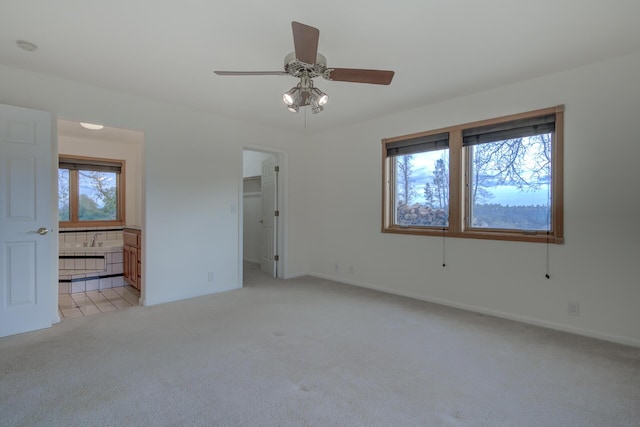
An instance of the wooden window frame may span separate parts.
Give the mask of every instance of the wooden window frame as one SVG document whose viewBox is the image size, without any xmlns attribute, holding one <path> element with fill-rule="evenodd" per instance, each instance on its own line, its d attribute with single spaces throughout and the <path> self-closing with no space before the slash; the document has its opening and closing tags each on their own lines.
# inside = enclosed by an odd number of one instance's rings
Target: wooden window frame
<svg viewBox="0 0 640 427">
<path fill-rule="evenodd" d="M 73 170 L 69 170 L 69 199 L 70 221 L 59 221 L 59 228 L 85 227 L 123 226 L 125 223 L 125 164 L 125 160 L 68 155 L 60 155 L 59 158 L 72 159 L 76 159 L 89 164 L 94 161 L 96 164 L 107 163 L 120 164 L 120 172 L 116 174 L 116 179 L 117 209 L 116 213 L 117 217 L 115 220 L 87 221 L 80 221 L 78 218 L 79 204 L 79 183 L 77 171 Z M 75 175 L 75 179 L 71 178 Z"/>
<path fill-rule="evenodd" d="M 533 242 L 559 244 L 564 244 L 563 161 L 564 105 L 558 106 L 453 126 L 429 131 L 382 139 L 382 233 L 389 233 L 431 236 Z M 538 231 L 472 228 L 469 223 L 469 190 L 468 171 L 470 166 L 467 153 L 468 147 L 463 147 L 462 134 L 465 129 L 491 125 L 552 114 L 555 114 L 555 131 L 553 135 L 551 173 L 551 218 L 549 231 Z M 394 223 L 395 207 L 394 157 L 387 154 L 387 145 L 399 141 L 414 139 L 445 132 L 449 133 L 449 223 L 447 227 L 434 227 L 402 226 Z"/>
</svg>

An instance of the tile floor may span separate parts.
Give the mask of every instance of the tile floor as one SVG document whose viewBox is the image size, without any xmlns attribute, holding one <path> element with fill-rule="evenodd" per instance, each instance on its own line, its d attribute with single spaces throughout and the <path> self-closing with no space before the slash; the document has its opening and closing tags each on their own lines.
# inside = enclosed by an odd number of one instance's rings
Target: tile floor
<svg viewBox="0 0 640 427">
<path fill-rule="evenodd" d="M 107 289 L 58 295 L 59 299 L 59 314 L 61 319 L 86 316 L 103 312 L 118 311 L 130 307 L 139 305 L 140 292 L 136 289 L 130 286 L 125 286 Z"/>
</svg>

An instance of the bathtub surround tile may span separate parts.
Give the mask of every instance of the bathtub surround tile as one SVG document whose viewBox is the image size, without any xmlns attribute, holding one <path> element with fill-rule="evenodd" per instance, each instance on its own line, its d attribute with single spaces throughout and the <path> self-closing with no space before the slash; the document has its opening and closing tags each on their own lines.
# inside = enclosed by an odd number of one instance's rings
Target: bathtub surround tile
<svg viewBox="0 0 640 427">
<path fill-rule="evenodd" d="M 67 270 L 72 270 L 75 268 L 74 259 L 64 259 L 64 269 Z"/>
<path fill-rule="evenodd" d="M 86 290 L 85 281 L 79 281 L 77 282 L 72 282 L 71 285 L 71 293 L 85 292 Z"/>
<path fill-rule="evenodd" d="M 99 281 L 99 288 L 100 290 L 113 288 L 112 287 L 112 278 L 110 277 L 106 277 L 108 278 L 100 278 Z"/>
<path fill-rule="evenodd" d="M 112 286 L 113 288 L 126 286 L 125 285 L 125 284 L 123 276 L 117 276 L 112 278 Z"/>
<path fill-rule="evenodd" d="M 123 263 L 121 262 L 117 263 L 112 264 L 112 274 L 122 274 L 123 272 Z"/>
<path fill-rule="evenodd" d="M 100 281 L 99 279 L 93 279 L 91 280 L 87 280 L 86 283 L 86 291 L 92 291 L 97 290 L 99 289 Z"/>
<path fill-rule="evenodd" d="M 83 258 L 75 258 L 74 261 L 74 269 L 79 270 L 85 270 L 86 268 L 86 260 Z"/>
</svg>

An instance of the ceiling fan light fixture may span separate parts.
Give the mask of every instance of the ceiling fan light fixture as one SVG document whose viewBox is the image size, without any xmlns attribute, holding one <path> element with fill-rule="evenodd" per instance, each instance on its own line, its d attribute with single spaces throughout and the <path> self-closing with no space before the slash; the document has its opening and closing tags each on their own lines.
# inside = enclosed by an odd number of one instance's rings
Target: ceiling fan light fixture
<svg viewBox="0 0 640 427">
<path fill-rule="evenodd" d="M 293 105 L 296 101 L 296 100 L 299 96 L 300 87 L 296 86 L 291 89 L 283 94 L 282 97 L 284 103 L 288 106 Z"/>
<path fill-rule="evenodd" d="M 315 114 L 319 113 L 319 112 L 323 111 L 324 107 L 320 105 L 319 106 L 318 100 L 314 97 L 312 97 L 310 101 L 310 102 L 312 109 L 312 113 Z"/>
<path fill-rule="evenodd" d="M 319 89 L 315 87 L 312 90 L 312 95 L 316 101 L 319 106 L 323 106 L 327 104 L 329 98 L 327 94 L 323 92 Z"/>
<path fill-rule="evenodd" d="M 298 113 L 299 111 L 299 107 L 296 103 L 287 106 L 288 111 L 289 111 L 293 113 Z"/>
</svg>

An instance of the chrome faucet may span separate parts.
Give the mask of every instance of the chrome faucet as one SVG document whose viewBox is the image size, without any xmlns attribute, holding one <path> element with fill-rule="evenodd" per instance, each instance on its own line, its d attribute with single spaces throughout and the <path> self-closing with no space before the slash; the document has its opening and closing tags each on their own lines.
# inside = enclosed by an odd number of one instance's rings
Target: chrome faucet
<svg viewBox="0 0 640 427">
<path fill-rule="evenodd" d="M 95 245 L 96 239 L 98 235 L 103 234 L 98 232 L 93 235 L 91 239 L 90 247 L 95 247 Z"/>
</svg>

